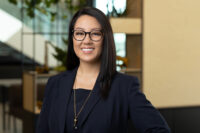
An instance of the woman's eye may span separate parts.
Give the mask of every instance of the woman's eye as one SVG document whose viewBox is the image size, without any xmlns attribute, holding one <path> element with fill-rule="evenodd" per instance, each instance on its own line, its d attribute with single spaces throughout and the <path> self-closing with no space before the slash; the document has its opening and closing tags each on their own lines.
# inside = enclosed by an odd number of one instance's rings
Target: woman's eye
<svg viewBox="0 0 200 133">
<path fill-rule="evenodd" d="M 91 34 L 94 36 L 101 36 L 101 32 L 92 32 Z"/>
<path fill-rule="evenodd" d="M 80 36 L 84 35 L 84 32 L 76 32 L 75 35 L 79 35 Z"/>
</svg>

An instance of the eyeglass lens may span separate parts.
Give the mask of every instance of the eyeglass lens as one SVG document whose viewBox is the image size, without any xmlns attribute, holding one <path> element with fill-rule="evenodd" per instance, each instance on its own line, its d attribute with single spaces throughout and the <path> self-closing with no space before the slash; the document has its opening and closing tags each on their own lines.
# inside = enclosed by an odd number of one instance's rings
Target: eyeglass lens
<svg viewBox="0 0 200 133">
<path fill-rule="evenodd" d="M 98 30 L 90 31 L 92 32 L 87 32 L 80 30 L 74 30 L 74 34 L 73 35 L 75 39 L 79 41 L 83 41 L 88 33 L 90 38 L 90 39 L 94 41 L 98 41 L 101 40 L 102 36 L 102 32 Z"/>
</svg>

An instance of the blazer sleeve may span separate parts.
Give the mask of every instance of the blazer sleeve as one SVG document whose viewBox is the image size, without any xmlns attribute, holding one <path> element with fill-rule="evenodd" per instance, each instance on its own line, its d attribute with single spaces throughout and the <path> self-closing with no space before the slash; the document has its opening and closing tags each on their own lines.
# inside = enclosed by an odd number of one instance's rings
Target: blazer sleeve
<svg viewBox="0 0 200 133">
<path fill-rule="evenodd" d="M 50 94 L 52 83 L 52 78 L 49 78 L 49 79 L 45 88 L 45 94 L 44 96 L 42 108 L 40 113 L 39 118 L 37 122 L 36 133 L 49 133 L 48 119 L 49 113 L 50 104 L 51 104 Z"/>
<path fill-rule="evenodd" d="M 139 90 L 139 82 L 137 78 L 135 77 L 133 77 L 129 86 L 128 93 L 129 114 L 129 115 L 136 129 L 141 133 L 170 133 L 170 130 L 167 124 L 164 119 L 158 111 L 152 105 L 146 98 L 144 94 Z"/>
</svg>

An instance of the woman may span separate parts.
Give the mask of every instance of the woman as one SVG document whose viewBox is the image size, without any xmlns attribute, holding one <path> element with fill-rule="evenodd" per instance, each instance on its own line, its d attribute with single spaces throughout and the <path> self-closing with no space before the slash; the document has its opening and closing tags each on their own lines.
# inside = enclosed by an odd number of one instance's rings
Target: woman
<svg viewBox="0 0 200 133">
<path fill-rule="evenodd" d="M 131 119 L 136 129 L 139 133 L 169 133 L 170 131 L 166 123 L 157 110 L 156 110 L 139 90 L 139 86 L 138 79 L 135 77 L 129 76 L 116 72 L 116 56 L 112 28 L 106 16 L 99 10 L 95 8 L 87 7 L 78 11 L 74 16 L 71 21 L 69 29 L 69 38 L 67 66 L 68 71 L 50 78 L 46 86 L 44 102 L 38 122 L 37 133 L 71 133 L 75 132 L 86 133 L 126 133 L 127 131 L 128 120 Z"/>
</svg>

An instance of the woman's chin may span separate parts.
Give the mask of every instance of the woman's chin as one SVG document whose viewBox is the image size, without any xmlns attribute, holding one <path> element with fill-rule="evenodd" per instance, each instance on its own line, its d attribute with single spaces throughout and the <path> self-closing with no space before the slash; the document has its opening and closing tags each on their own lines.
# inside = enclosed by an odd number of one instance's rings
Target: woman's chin
<svg viewBox="0 0 200 133">
<path fill-rule="evenodd" d="M 92 64 L 97 63 L 100 61 L 94 58 L 83 58 L 85 59 L 80 59 L 80 62 Z"/>
</svg>

